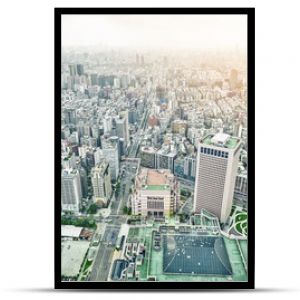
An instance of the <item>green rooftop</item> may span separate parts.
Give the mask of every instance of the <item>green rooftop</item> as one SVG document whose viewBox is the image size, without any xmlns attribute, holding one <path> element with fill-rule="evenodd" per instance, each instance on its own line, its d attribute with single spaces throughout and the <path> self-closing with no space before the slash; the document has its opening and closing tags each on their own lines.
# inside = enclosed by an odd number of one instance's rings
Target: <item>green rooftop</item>
<svg viewBox="0 0 300 300">
<path fill-rule="evenodd" d="M 230 149 L 234 149 L 237 145 L 239 141 L 239 139 L 234 137 L 229 136 L 229 137 L 226 141 L 224 146 L 223 146 L 216 144 L 213 143 L 212 140 L 214 137 L 214 135 L 209 135 L 202 139 L 202 143 L 208 145 L 210 145 L 220 147 L 224 147 Z"/>
<path fill-rule="evenodd" d="M 169 185 L 147 185 L 142 188 L 145 190 L 165 190 L 169 188 Z"/>
<path fill-rule="evenodd" d="M 236 138 L 232 138 L 228 139 L 228 140 L 225 145 L 225 147 L 232 149 L 234 149 L 237 145 L 239 140 Z"/>
</svg>

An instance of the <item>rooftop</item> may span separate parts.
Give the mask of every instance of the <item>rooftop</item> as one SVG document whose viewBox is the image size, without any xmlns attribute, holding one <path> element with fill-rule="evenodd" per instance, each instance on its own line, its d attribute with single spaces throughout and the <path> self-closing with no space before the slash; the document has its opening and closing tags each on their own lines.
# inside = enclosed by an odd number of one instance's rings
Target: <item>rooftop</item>
<svg viewBox="0 0 300 300">
<path fill-rule="evenodd" d="M 79 272 L 82 262 L 87 251 L 89 247 L 89 242 L 87 241 L 65 241 L 61 243 L 61 275 L 70 277 L 71 276 L 77 276 Z"/>
<path fill-rule="evenodd" d="M 166 191 L 170 189 L 170 184 L 171 186 L 174 179 L 174 175 L 167 169 L 155 169 L 141 168 L 139 173 L 136 179 L 136 188 L 139 189 L 151 191 Z"/>
<path fill-rule="evenodd" d="M 78 227 L 71 225 L 61 225 L 61 236 L 64 237 L 79 237 L 81 232 L 83 228 L 84 227 Z"/>
<path fill-rule="evenodd" d="M 165 190 L 169 188 L 169 185 L 147 185 L 143 188 L 146 190 Z"/>
<path fill-rule="evenodd" d="M 237 145 L 240 140 L 238 139 L 240 138 L 233 137 L 227 134 L 221 133 L 219 133 L 215 135 L 209 135 L 203 138 L 201 142 L 204 144 L 209 145 L 220 147 L 229 148 L 227 149 L 232 149 L 236 148 Z"/>
<path fill-rule="evenodd" d="M 63 169 L 61 175 L 65 177 L 76 175 L 78 174 L 78 170 L 76 169 Z"/>
<path fill-rule="evenodd" d="M 154 170 L 148 169 L 147 176 L 146 185 L 149 186 L 160 186 L 165 184 L 168 183 L 167 176 L 169 172 L 166 170 L 162 171 L 164 170 L 157 171 L 159 170 Z"/>
<path fill-rule="evenodd" d="M 156 148 L 152 147 L 141 147 L 141 151 L 144 152 L 150 153 L 154 153 L 158 150 Z"/>
</svg>

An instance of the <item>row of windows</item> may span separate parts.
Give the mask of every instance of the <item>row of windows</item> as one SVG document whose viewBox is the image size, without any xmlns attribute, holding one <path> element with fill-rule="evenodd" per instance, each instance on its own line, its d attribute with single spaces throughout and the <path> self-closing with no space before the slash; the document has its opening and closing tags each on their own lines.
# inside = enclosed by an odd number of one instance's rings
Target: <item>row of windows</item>
<svg viewBox="0 0 300 300">
<path fill-rule="evenodd" d="M 221 150 L 212 149 L 204 147 L 201 147 L 201 153 L 208 154 L 208 155 L 212 155 L 220 157 L 228 158 L 228 152 L 220 151 Z"/>
<path fill-rule="evenodd" d="M 147 209 L 164 209 L 164 202 L 158 201 L 147 201 Z"/>
</svg>

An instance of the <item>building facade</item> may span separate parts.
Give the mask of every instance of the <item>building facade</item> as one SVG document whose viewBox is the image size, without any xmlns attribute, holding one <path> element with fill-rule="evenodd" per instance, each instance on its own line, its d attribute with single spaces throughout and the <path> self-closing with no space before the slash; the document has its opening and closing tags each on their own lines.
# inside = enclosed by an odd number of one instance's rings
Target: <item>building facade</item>
<svg viewBox="0 0 300 300">
<path fill-rule="evenodd" d="M 156 149 L 152 147 L 141 147 L 140 153 L 141 159 L 141 166 L 149 168 L 156 168 Z"/>
<path fill-rule="evenodd" d="M 168 170 L 157 170 L 142 168 L 141 169 L 136 179 L 135 184 L 134 192 L 132 198 L 132 214 L 137 215 L 159 217 L 169 216 L 171 214 L 177 211 L 178 207 L 179 195 L 179 186 L 175 176 Z"/>
<path fill-rule="evenodd" d="M 91 171 L 91 179 L 93 191 L 94 202 L 106 205 L 111 196 L 112 191 L 111 184 L 111 179 L 109 165 L 104 159 L 103 161 L 94 167 Z"/>
<path fill-rule="evenodd" d="M 114 181 L 116 181 L 118 177 L 119 173 L 119 156 L 118 145 L 116 144 L 114 145 L 107 143 L 103 149 L 103 154 L 107 161 L 108 161 L 110 170 L 111 178 Z"/>
<path fill-rule="evenodd" d="M 81 184 L 81 180 L 79 172 L 77 169 L 63 169 L 61 175 L 61 205 L 62 211 L 69 211 L 77 213 L 79 212 L 80 204 L 82 195 Z"/>
<path fill-rule="evenodd" d="M 232 206 L 235 181 L 238 165 L 241 146 L 240 139 L 232 137 L 227 134 L 221 133 L 214 135 L 209 135 L 202 139 L 199 144 L 198 150 L 196 172 L 195 192 L 194 195 L 194 213 L 200 213 L 202 209 L 204 209 L 218 217 L 221 223 L 225 222 L 229 216 Z"/>
<path fill-rule="evenodd" d="M 240 199 L 247 200 L 248 196 L 248 183 L 247 174 L 245 171 L 244 173 L 238 174 L 236 177 L 234 193 L 235 197 Z"/>
</svg>

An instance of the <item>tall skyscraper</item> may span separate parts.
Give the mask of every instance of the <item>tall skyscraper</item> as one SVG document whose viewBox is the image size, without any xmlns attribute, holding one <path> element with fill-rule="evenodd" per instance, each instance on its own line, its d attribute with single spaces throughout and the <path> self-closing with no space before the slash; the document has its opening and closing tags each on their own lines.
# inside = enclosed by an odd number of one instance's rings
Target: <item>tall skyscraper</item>
<svg viewBox="0 0 300 300">
<path fill-rule="evenodd" d="M 79 212 L 79 208 L 82 195 L 81 185 L 81 181 L 79 171 L 76 169 L 63 169 L 61 175 L 61 206 L 63 211 L 66 211 Z"/>
<path fill-rule="evenodd" d="M 91 85 L 94 86 L 98 84 L 98 74 L 97 73 L 93 73 L 90 75 L 91 81 Z"/>
<path fill-rule="evenodd" d="M 86 198 L 88 195 L 88 185 L 87 174 L 86 170 L 82 167 L 80 169 L 79 167 L 79 172 L 81 181 L 82 197 Z"/>
<path fill-rule="evenodd" d="M 123 152 L 126 153 L 126 150 L 129 144 L 129 134 L 128 115 L 128 111 L 123 111 L 119 113 L 120 117 L 115 119 L 116 129 L 116 134 L 119 138 L 123 138 L 124 140 L 124 147 Z"/>
<path fill-rule="evenodd" d="M 194 211 L 199 214 L 203 208 L 204 209 L 218 217 L 223 224 L 229 216 L 231 210 L 235 183 L 241 146 L 240 139 L 231 136 L 223 133 L 219 133 L 215 135 L 209 135 L 202 139 L 199 144 L 198 150 L 196 172 L 195 192 L 194 195 Z"/>
<path fill-rule="evenodd" d="M 77 119 L 76 113 L 76 109 L 70 108 L 68 108 L 64 110 L 64 119 L 67 125 L 76 125 Z"/>
<path fill-rule="evenodd" d="M 107 204 L 107 202 L 110 198 L 112 192 L 111 185 L 111 179 L 109 165 L 104 159 L 103 161 L 94 167 L 91 171 L 91 179 L 93 190 L 94 201 L 97 203 L 101 202 L 99 203 Z"/>
<path fill-rule="evenodd" d="M 84 75 L 84 66 L 81 64 L 77 64 L 77 74 L 80 76 Z"/>
<path fill-rule="evenodd" d="M 119 159 L 118 146 L 117 144 L 113 145 L 109 143 L 108 143 L 104 146 L 103 151 L 104 156 L 109 163 L 109 165 L 111 177 L 112 180 L 115 181 L 117 180 L 119 172 Z"/>
<path fill-rule="evenodd" d="M 69 66 L 69 72 L 71 76 L 76 76 L 77 74 L 77 72 L 76 65 L 72 64 L 69 64 L 68 68 Z"/>
</svg>

